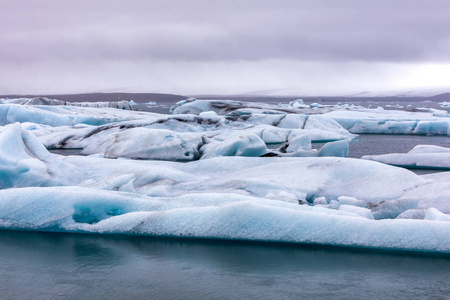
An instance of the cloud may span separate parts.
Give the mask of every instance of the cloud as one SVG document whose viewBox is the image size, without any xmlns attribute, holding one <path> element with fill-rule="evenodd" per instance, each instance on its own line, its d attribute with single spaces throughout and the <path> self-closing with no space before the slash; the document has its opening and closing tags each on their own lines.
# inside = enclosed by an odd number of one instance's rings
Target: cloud
<svg viewBox="0 0 450 300">
<path fill-rule="evenodd" d="M 294 85 L 284 73 L 308 82 L 308 74 L 314 74 L 323 81 L 339 79 L 339 73 L 348 73 L 347 79 L 362 87 L 357 74 L 383 69 L 383 74 L 390 74 L 386 66 L 395 74 L 406 65 L 443 64 L 450 64 L 450 21 L 447 13 L 450 9 L 450 2 L 445 0 L 372 2 L 355 0 L 330 1 L 209 1 L 203 0 L 179 1 L 115 1 L 60 1 L 54 0 L 28 1 L 3 1 L 0 16 L 4 25 L 0 27 L 0 78 L 3 82 L 0 92 L 15 90 L 14 80 L 20 80 L 24 86 L 36 86 L 37 81 L 47 89 L 55 89 L 50 84 L 56 74 L 62 73 L 71 78 L 71 84 L 64 84 L 68 90 L 87 90 L 95 82 L 102 86 L 127 82 L 137 74 L 144 77 L 144 65 L 148 73 L 158 69 L 159 77 L 152 76 L 152 81 L 164 86 L 188 91 L 187 81 L 176 83 L 170 81 L 179 77 L 174 70 L 183 65 L 183 72 L 192 73 L 204 80 L 203 84 L 189 82 L 199 90 L 210 90 L 213 86 L 218 89 L 225 80 L 228 92 L 241 90 L 239 82 L 246 82 L 249 89 L 261 89 L 268 85 L 279 88 Z M 373 76 L 369 76 L 374 86 L 390 83 L 379 79 L 379 71 L 373 71 Z M 244 69 L 252 74 L 255 83 L 249 81 Z M 226 72 L 231 79 L 223 78 L 218 72 Z M 69 74 L 68 70 L 74 70 L 83 75 Z M 37 80 L 29 74 L 40 73 Z M 106 83 L 102 85 L 100 77 L 106 78 Z M 141 77 L 133 79 L 145 84 Z M 255 76 L 256 70 L 265 76 Z M 330 72 L 339 67 L 341 72 Z"/>
</svg>

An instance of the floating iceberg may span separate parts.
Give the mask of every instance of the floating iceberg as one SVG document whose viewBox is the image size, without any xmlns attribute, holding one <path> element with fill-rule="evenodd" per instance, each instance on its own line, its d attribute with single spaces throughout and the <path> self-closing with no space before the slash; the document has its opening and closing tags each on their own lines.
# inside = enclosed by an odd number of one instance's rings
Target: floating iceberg
<svg viewBox="0 0 450 300">
<path fill-rule="evenodd" d="M 104 191 L 77 187 L 32 188 L 0 190 L 0 228 L 6 229 L 44 230 L 77 232 L 133 234 L 172 237 L 209 238 L 217 239 L 303 243 L 409 250 L 433 251 L 448 252 L 450 243 L 449 226 L 448 220 L 441 221 L 445 216 L 436 217 L 436 212 L 429 212 L 430 220 L 412 220 L 408 219 L 375 221 L 347 211 L 305 206 L 232 194 L 193 194 L 172 198 L 159 198 L 142 196 L 128 193 Z"/>
<path fill-rule="evenodd" d="M 356 110 L 336 110 L 322 115 L 333 119 L 346 129 L 352 133 L 391 134 L 407 134 L 430 135 L 446 135 L 450 136 L 450 115 L 435 111 L 429 112 L 414 112 L 390 110 L 364 109 Z"/>
<path fill-rule="evenodd" d="M 238 111 L 226 115 L 208 109 L 194 114 L 177 114 L 167 115 L 103 108 L 0 104 L 0 120 L 4 126 L 0 128 L 0 228 L 54 231 L 133 234 L 141 235 L 303 243 L 424 251 L 450 252 L 450 182 L 448 173 L 419 176 L 407 170 L 373 161 L 338 157 L 322 157 L 337 154 L 345 156 L 351 134 L 330 117 L 319 115 L 300 115 L 284 112 Z M 93 156 L 62 156 L 49 153 L 46 147 L 80 147 Z M 266 155 L 270 143 L 282 144 L 271 154 L 291 157 L 242 157 Z M 329 142 L 316 152 L 311 147 L 311 141 L 319 138 Z M 128 159 L 145 157 L 169 160 L 188 160 L 184 162 Z M 437 149 L 428 149 L 420 151 L 434 153 Z M 10 124 L 15 120 L 23 124 Z"/>
<path fill-rule="evenodd" d="M 407 153 L 395 153 L 379 155 L 368 155 L 361 157 L 364 159 L 372 160 L 392 165 L 409 168 L 420 168 L 433 169 L 450 170 L 450 148 L 431 145 L 418 145 Z"/>
<path fill-rule="evenodd" d="M 115 101 L 87 102 L 72 102 L 46 98 L 47 97 L 36 97 L 32 98 L 24 98 L 4 99 L 0 99 L 0 104 L 9 104 L 30 105 L 34 105 L 68 106 L 84 107 L 105 108 L 112 108 L 128 110 L 135 110 L 137 103 L 132 100 L 128 101 L 124 100 L 119 101 Z"/>
<path fill-rule="evenodd" d="M 232 117 L 222 116 L 212 111 L 201 112 L 197 115 L 188 114 L 168 115 L 145 112 L 121 111 L 104 108 L 105 109 L 69 107 L 24 106 L 13 104 L 0 105 L 0 123 L 7 124 L 19 121 L 48 148 L 82 148 L 85 155 L 100 154 L 109 158 L 125 157 L 135 159 L 149 159 L 179 161 L 197 160 L 202 157 L 227 156 L 233 155 L 258 156 L 274 152 L 279 156 L 344 156 L 347 152 L 344 143 L 340 143 L 341 149 L 329 146 L 328 150 L 317 153 L 309 148 L 307 152 L 302 144 L 298 150 L 303 150 L 294 155 L 296 142 L 291 140 L 300 135 L 308 136 L 308 143 L 319 141 L 326 142 L 352 139 L 354 136 L 332 119 L 314 115 L 301 115 L 281 113 L 276 114 L 249 113 L 244 116 Z M 291 154 L 281 151 L 269 151 L 266 145 L 274 143 L 288 149 Z M 257 151 L 236 150 L 239 143 L 241 149 L 254 147 L 258 143 Z M 337 151 L 327 151 L 333 149 Z"/>
<path fill-rule="evenodd" d="M 38 124 L 54 126 L 73 126 L 79 124 L 96 125 L 100 125 L 127 120 L 131 120 L 142 119 L 147 117 L 151 117 L 152 113 L 147 113 L 125 110 L 121 110 L 110 108 L 81 107 L 69 106 L 53 106 L 39 105 L 33 106 L 14 104 L 0 104 L 0 126 L 17 122 L 23 123 L 30 122 Z"/>
</svg>

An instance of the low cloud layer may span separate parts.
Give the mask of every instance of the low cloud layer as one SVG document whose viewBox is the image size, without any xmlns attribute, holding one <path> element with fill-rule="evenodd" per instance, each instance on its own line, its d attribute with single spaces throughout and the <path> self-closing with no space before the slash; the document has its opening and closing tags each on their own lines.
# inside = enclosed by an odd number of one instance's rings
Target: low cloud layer
<svg viewBox="0 0 450 300">
<path fill-rule="evenodd" d="M 0 16 L 4 25 L 0 29 L 0 93 L 45 92 L 81 92 L 128 87 L 133 91 L 164 91 L 178 93 L 241 93 L 247 91 L 274 89 L 291 89 L 319 94 L 322 89 L 337 93 L 370 89 L 395 88 L 408 85 L 404 78 L 418 76 L 413 73 L 427 65 L 441 65 L 445 70 L 439 74 L 446 74 L 450 61 L 449 1 L 390 1 L 386 3 L 367 1 L 148 1 L 9 1 L 1 1 Z M 442 84 L 437 76 L 434 85 Z"/>
</svg>

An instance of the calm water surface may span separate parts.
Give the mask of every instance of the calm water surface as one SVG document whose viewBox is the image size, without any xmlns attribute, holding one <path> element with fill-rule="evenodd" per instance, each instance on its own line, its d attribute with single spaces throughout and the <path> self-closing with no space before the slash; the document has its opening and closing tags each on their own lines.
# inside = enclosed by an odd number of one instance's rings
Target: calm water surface
<svg viewBox="0 0 450 300">
<path fill-rule="evenodd" d="M 369 252 L 361 250 L 343 250 L 306 247 L 224 242 L 180 240 L 165 240 L 140 237 L 124 237 L 47 233 L 0 231 L 0 299 L 7 299 L 232 299 L 441 299 L 446 299 L 450 293 L 450 258 L 443 256 L 415 256 L 403 254 Z"/>
</svg>

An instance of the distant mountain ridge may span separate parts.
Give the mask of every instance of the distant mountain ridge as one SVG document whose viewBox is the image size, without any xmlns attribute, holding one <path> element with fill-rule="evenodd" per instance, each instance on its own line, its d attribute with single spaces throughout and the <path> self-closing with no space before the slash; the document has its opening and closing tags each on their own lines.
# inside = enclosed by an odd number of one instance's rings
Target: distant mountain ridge
<svg viewBox="0 0 450 300">
<path fill-rule="evenodd" d="M 450 92 L 425 95 L 415 95 L 411 93 L 392 95 L 382 95 L 376 96 L 369 93 L 364 93 L 352 95 L 321 96 L 283 95 L 258 95 L 250 94 L 218 95 L 185 95 L 154 93 L 96 93 L 74 94 L 59 95 L 41 94 L 19 95 L 0 95 L 0 98 L 24 98 L 45 97 L 51 99 L 56 99 L 71 102 L 105 102 L 107 101 L 112 102 L 124 100 L 128 101 L 132 100 L 138 103 L 143 103 L 153 101 L 162 104 L 173 104 L 179 101 L 192 97 L 200 99 L 235 100 L 243 101 L 266 102 L 276 101 L 285 102 L 301 98 L 307 101 L 314 101 L 319 100 L 328 101 L 347 101 L 351 100 L 382 101 L 414 101 L 418 102 L 428 100 L 436 102 L 450 101 Z"/>
</svg>

